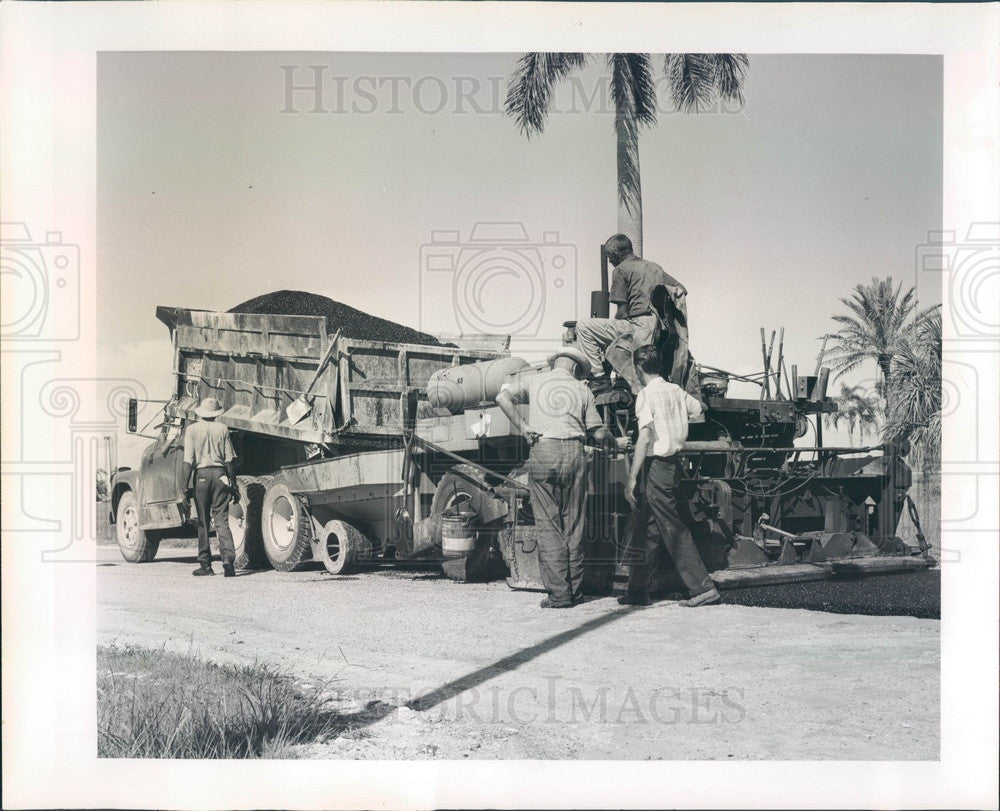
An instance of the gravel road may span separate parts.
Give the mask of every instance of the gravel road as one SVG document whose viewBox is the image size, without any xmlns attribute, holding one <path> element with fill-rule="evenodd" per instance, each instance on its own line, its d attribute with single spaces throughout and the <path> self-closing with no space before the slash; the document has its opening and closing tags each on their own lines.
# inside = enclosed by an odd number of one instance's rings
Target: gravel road
<svg viewBox="0 0 1000 811">
<path fill-rule="evenodd" d="M 694 609 L 663 602 L 644 609 L 623 609 L 612 599 L 598 599 L 568 611 L 541 611 L 538 594 L 510 591 L 504 583 L 457 585 L 432 572 L 383 569 L 337 578 L 318 568 L 297 573 L 251 572 L 233 579 L 192 577 L 193 551 L 162 547 L 155 563 L 139 565 L 124 563 L 115 547 L 101 547 L 98 565 L 98 641 L 194 652 L 217 662 L 264 662 L 289 671 L 305 683 L 322 685 L 344 717 L 344 731 L 328 740 L 300 749 L 303 757 L 350 758 L 821 759 L 935 759 L 939 757 L 939 621 L 908 616 L 867 616 L 728 604 Z"/>
</svg>

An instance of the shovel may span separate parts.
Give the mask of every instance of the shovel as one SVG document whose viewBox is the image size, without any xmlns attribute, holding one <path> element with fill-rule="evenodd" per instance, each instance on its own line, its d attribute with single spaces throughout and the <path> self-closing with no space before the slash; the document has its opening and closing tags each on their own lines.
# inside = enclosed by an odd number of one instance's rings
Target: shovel
<svg viewBox="0 0 1000 811">
<path fill-rule="evenodd" d="M 293 425 L 302 421 L 312 411 L 312 400 L 310 396 L 313 388 L 336 350 L 342 330 L 338 329 L 312 377 L 304 393 L 287 407 L 286 414 L 289 423 Z"/>
</svg>

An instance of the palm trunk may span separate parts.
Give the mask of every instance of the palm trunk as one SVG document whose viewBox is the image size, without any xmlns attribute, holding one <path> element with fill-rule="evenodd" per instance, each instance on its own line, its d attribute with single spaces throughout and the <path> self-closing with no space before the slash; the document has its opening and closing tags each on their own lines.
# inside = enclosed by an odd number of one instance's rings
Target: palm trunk
<svg viewBox="0 0 1000 811">
<path fill-rule="evenodd" d="M 637 257 L 642 257 L 642 211 L 638 145 L 638 129 L 631 117 L 616 111 L 615 125 L 617 145 L 618 217 L 618 232 L 628 236 L 632 242 L 634 252 Z"/>
<path fill-rule="evenodd" d="M 892 355 L 880 355 L 878 358 L 878 364 L 883 376 L 884 399 L 888 403 L 892 395 L 891 388 L 891 369 Z"/>
</svg>

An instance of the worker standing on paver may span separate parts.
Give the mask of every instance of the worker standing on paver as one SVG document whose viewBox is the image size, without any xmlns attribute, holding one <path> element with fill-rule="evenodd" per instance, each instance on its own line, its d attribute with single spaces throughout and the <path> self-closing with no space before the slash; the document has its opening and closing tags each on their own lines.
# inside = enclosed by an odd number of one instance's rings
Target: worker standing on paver
<svg viewBox="0 0 1000 811">
<path fill-rule="evenodd" d="M 654 303 L 657 288 L 662 287 L 665 292 L 664 300 L 657 303 L 666 317 L 672 355 L 669 379 L 681 386 L 685 384 L 688 362 L 688 334 L 686 296 L 687 292 L 683 285 L 664 271 L 658 264 L 634 256 L 631 240 L 623 234 L 616 234 L 608 239 L 604 246 L 609 261 L 615 266 L 609 295 L 610 301 L 617 305 L 615 318 L 585 318 L 577 321 L 576 330 L 579 346 L 588 358 L 594 371 L 593 388 L 598 392 L 609 385 L 608 377 L 603 374 L 603 352 L 615 340 L 624 334 L 632 334 L 633 345 L 637 347 L 653 343 L 658 317 Z"/>
<path fill-rule="evenodd" d="M 636 350 L 633 357 L 642 388 L 635 403 L 639 433 L 626 490 L 626 498 L 636 513 L 630 553 L 639 560 L 630 566 L 628 590 L 618 601 L 625 605 L 647 605 L 650 601 L 648 587 L 650 567 L 659 545 L 665 546 L 690 595 L 681 605 L 691 607 L 717 602 L 720 596 L 695 546 L 691 533 L 680 517 L 678 508 L 680 471 L 678 454 L 687 438 L 689 420 L 701 414 L 701 403 L 678 386 L 663 379 L 660 373 L 662 360 L 656 347 L 647 345 Z M 645 474 L 641 496 L 637 496 L 639 480 Z"/>
<path fill-rule="evenodd" d="M 228 428 L 214 419 L 225 411 L 214 397 L 204 399 L 194 411 L 201 419 L 187 427 L 184 442 L 183 480 L 186 487 L 190 485 L 192 472 L 195 476 L 194 497 L 198 515 L 198 554 L 199 568 L 192 573 L 196 576 L 215 575 L 211 562 L 211 550 L 209 542 L 209 517 L 214 523 L 225 577 L 235 576 L 234 562 L 235 556 L 234 545 L 228 518 L 229 501 L 239 501 L 234 467 L 235 455 Z"/>
<path fill-rule="evenodd" d="M 578 377 L 590 375 L 590 362 L 576 347 L 566 346 L 548 358 L 550 369 L 503 385 L 496 399 L 502 411 L 527 440 L 531 448 L 527 466 L 532 508 L 535 520 L 541 576 L 548 595 L 541 603 L 542 608 L 569 608 L 581 600 L 584 558 L 582 544 L 586 513 L 587 485 L 587 459 L 584 447 L 588 437 L 607 448 L 613 445 L 613 438 L 601 421 L 592 392 Z M 529 420 L 525 421 L 516 408 L 517 403 L 529 404 Z"/>
</svg>

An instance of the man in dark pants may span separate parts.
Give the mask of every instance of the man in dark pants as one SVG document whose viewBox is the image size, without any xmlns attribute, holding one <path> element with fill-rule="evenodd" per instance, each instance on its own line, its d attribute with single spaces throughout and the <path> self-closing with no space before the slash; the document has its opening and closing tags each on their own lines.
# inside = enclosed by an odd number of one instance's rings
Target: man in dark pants
<svg viewBox="0 0 1000 811">
<path fill-rule="evenodd" d="M 516 382 L 504 385 L 496 399 L 502 411 L 526 438 L 531 448 L 528 464 L 529 486 L 537 536 L 541 576 L 549 596 L 540 603 L 543 608 L 568 608 L 581 600 L 583 577 L 583 537 L 587 491 L 587 459 L 584 447 L 588 435 L 608 447 L 614 441 L 598 415 L 593 393 L 577 376 L 589 374 L 590 365 L 585 355 L 574 347 L 565 347 L 548 358 L 550 370 L 518 378 Z M 525 421 L 517 409 L 516 403 L 529 404 L 529 420 Z"/>
<path fill-rule="evenodd" d="M 215 398 L 205 398 L 194 412 L 202 419 L 188 426 L 185 434 L 183 475 L 186 485 L 190 483 L 192 471 L 195 475 L 194 498 L 198 515 L 198 552 L 199 568 L 194 571 L 195 576 L 215 575 L 211 562 L 211 551 L 209 541 L 209 516 L 215 525 L 224 576 L 229 577 L 235 576 L 234 562 L 235 554 L 233 540 L 228 519 L 228 508 L 231 500 L 239 501 L 234 468 L 235 455 L 228 429 L 214 419 L 224 411 Z"/>
<path fill-rule="evenodd" d="M 643 387 L 636 400 L 636 412 L 640 432 L 626 490 L 626 498 L 636 512 L 632 553 L 639 553 L 640 561 L 630 566 L 628 592 L 618 600 L 624 605 L 647 605 L 650 601 L 648 590 L 650 566 L 659 545 L 664 544 L 691 597 L 680 604 L 692 607 L 718 602 L 720 596 L 701 559 L 690 532 L 679 516 L 679 453 L 687 437 L 689 420 L 701 413 L 701 403 L 676 385 L 660 377 L 661 356 L 654 346 L 642 346 L 633 354 L 636 370 Z M 639 478 L 645 467 L 645 482 L 641 499 L 636 494 Z"/>
</svg>

